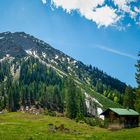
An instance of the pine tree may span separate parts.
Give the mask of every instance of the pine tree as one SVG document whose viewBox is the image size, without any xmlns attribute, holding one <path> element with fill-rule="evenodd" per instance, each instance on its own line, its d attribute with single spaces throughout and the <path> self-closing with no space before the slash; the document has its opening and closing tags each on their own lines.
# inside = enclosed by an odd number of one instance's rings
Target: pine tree
<svg viewBox="0 0 140 140">
<path fill-rule="evenodd" d="M 81 91 L 78 87 L 76 90 L 77 97 L 76 98 L 77 102 L 76 100 L 77 104 L 77 112 L 76 119 L 79 120 L 83 119 L 83 118 L 86 114 L 87 110 L 86 112 L 86 107 L 84 93 L 83 95 Z"/>
<path fill-rule="evenodd" d="M 14 105 L 13 92 L 12 88 L 9 89 L 8 100 L 8 109 L 10 112 L 14 111 Z"/>
<path fill-rule="evenodd" d="M 136 66 L 137 70 L 136 75 L 136 79 L 138 86 L 137 90 L 136 91 L 136 99 L 135 104 L 135 108 L 140 114 L 140 58 L 139 59 L 137 62 Z M 140 57 L 140 52 L 139 52 L 138 56 Z"/>
<path fill-rule="evenodd" d="M 139 89 L 140 87 L 140 58 L 139 59 L 137 62 L 136 66 L 137 70 L 136 75 L 136 79 L 138 86 Z M 140 57 L 140 52 L 139 52 L 138 56 Z"/>
<path fill-rule="evenodd" d="M 20 99 L 19 88 L 18 83 L 15 82 L 13 85 L 12 90 L 13 88 L 13 93 L 14 107 L 14 111 L 15 111 L 19 110 L 20 106 L 19 102 L 20 104 Z"/>
<path fill-rule="evenodd" d="M 137 110 L 140 114 L 140 89 L 139 87 L 136 91 L 136 95 L 135 106 L 136 112 Z"/>
<path fill-rule="evenodd" d="M 68 117 L 72 119 L 76 118 L 77 114 L 77 109 L 76 94 L 76 87 L 73 80 L 71 79 L 69 79 L 68 82 L 67 96 L 66 107 Z"/>
<path fill-rule="evenodd" d="M 63 104 L 61 95 L 60 90 L 57 85 L 56 87 L 55 85 L 54 89 L 53 100 L 53 104 L 55 104 L 57 111 L 62 112 L 63 112 Z"/>
<path fill-rule="evenodd" d="M 1 112 L 4 108 L 4 96 L 3 98 L 0 94 L 0 110 Z"/>
<path fill-rule="evenodd" d="M 131 108 L 134 109 L 135 95 L 135 94 L 132 87 L 131 86 L 127 86 L 125 92 L 123 100 L 123 106 L 127 108 Z"/>
</svg>

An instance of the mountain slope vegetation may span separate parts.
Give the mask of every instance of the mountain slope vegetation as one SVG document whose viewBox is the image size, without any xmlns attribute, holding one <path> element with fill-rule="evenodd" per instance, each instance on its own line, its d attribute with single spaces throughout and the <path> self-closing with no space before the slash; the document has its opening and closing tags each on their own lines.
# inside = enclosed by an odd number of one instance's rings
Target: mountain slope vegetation
<svg viewBox="0 0 140 140">
<path fill-rule="evenodd" d="M 16 111 L 21 109 L 22 106 L 25 110 L 27 106 L 28 107 L 35 106 L 35 108 L 46 108 L 51 111 L 57 111 L 61 113 L 67 112 L 67 115 L 71 118 L 80 118 L 87 115 L 87 104 L 85 101 L 87 92 L 89 94 L 88 99 L 89 104 L 89 98 L 90 97 L 91 102 L 94 102 L 94 106 L 99 107 L 103 109 L 109 107 L 116 107 L 120 106 L 119 103 L 122 103 L 123 96 L 126 86 L 126 84 L 108 75 L 102 71 L 95 67 L 85 65 L 81 62 L 76 60 L 60 51 L 55 49 L 48 44 L 34 37 L 23 32 L 19 32 L 13 33 L 10 32 L 0 33 L 0 100 L 0 110 L 6 109 L 10 111 Z"/>
</svg>

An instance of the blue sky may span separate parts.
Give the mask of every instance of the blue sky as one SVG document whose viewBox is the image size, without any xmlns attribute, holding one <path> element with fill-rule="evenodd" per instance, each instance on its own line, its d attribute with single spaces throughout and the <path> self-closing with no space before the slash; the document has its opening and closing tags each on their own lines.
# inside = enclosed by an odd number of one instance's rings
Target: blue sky
<svg viewBox="0 0 140 140">
<path fill-rule="evenodd" d="M 138 51 L 140 51 L 140 5 L 139 1 L 135 0 L 74 0 L 35 0 L 0 0 L 0 32 L 11 31 L 11 32 L 22 31 L 33 35 L 47 42 L 54 47 L 75 58 L 76 59 L 81 61 L 86 64 L 91 64 L 94 66 L 96 66 L 112 76 L 117 78 L 124 82 L 133 86 L 136 86 L 135 77 L 135 66 L 137 58 Z"/>
</svg>

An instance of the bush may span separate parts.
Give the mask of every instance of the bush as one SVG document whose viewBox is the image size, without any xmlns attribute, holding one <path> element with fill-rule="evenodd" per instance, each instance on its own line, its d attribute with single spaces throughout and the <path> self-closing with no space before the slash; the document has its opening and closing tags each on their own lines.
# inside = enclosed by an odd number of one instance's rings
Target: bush
<svg viewBox="0 0 140 140">
<path fill-rule="evenodd" d="M 102 128 L 104 128 L 104 120 L 100 119 L 101 118 L 96 118 L 96 125 Z"/>
<path fill-rule="evenodd" d="M 55 116 L 56 116 L 56 112 L 55 111 L 51 111 L 46 109 L 44 111 L 44 115 Z"/>
<path fill-rule="evenodd" d="M 106 119 L 105 121 L 99 118 L 87 117 L 85 117 L 84 120 L 84 122 L 91 126 L 97 126 L 103 128 L 107 128 L 108 126 L 108 122 Z"/>
<path fill-rule="evenodd" d="M 91 126 L 96 126 L 97 124 L 96 123 L 96 119 L 95 118 L 85 117 L 84 120 L 84 122 Z"/>
</svg>

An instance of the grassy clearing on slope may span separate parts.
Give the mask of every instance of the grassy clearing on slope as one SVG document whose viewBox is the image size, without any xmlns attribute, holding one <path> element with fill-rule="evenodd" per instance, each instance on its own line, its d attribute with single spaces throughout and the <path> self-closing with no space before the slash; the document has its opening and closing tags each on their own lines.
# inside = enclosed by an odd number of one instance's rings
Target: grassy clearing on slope
<svg viewBox="0 0 140 140">
<path fill-rule="evenodd" d="M 123 107 L 119 104 L 112 101 L 103 95 L 99 93 L 96 92 L 92 89 L 86 85 L 85 87 L 84 85 L 84 90 L 85 88 L 86 92 L 99 101 L 99 103 L 101 103 L 102 104 L 104 109 L 111 108 L 111 107 L 114 108 L 112 107 L 117 108 L 121 108 Z"/>
<path fill-rule="evenodd" d="M 77 83 L 79 87 L 85 91 L 94 98 L 100 103 L 103 105 L 103 109 L 112 108 L 122 108 L 122 106 L 118 103 L 116 103 L 109 99 L 103 95 L 99 93 L 94 91 L 89 85 L 84 83 L 80 81 L 74 77 L 72 77 L 75 82 Z"/>
<path fill-rule="evenodd" d="M 85 124 L 77 123 L 73 120 L 71 120 L 67 118 L 59 117 L 55 117 L 39 115 L 34 115 L 22 113 L 8 113 L 6 114 L 1 114 L 0 117 L 0 140 L 75 140 L 73 139 L 78 140 L 76 139 L 83 140 L 125 140 L 123 139 L 132 140 L 138 140 L 140 135 L 140 128 L 130 129 L 126 129 L 114 132 L 108 131 L 108 130 L 96 127 L 92 127 Z M 64 127 L 68 129 L 69 130 L 68 132 L 57 130 L 56 132 L 50 131 L 50 124 L 55 126 L 59 126 L 64 123 Z"/>
</svg>

